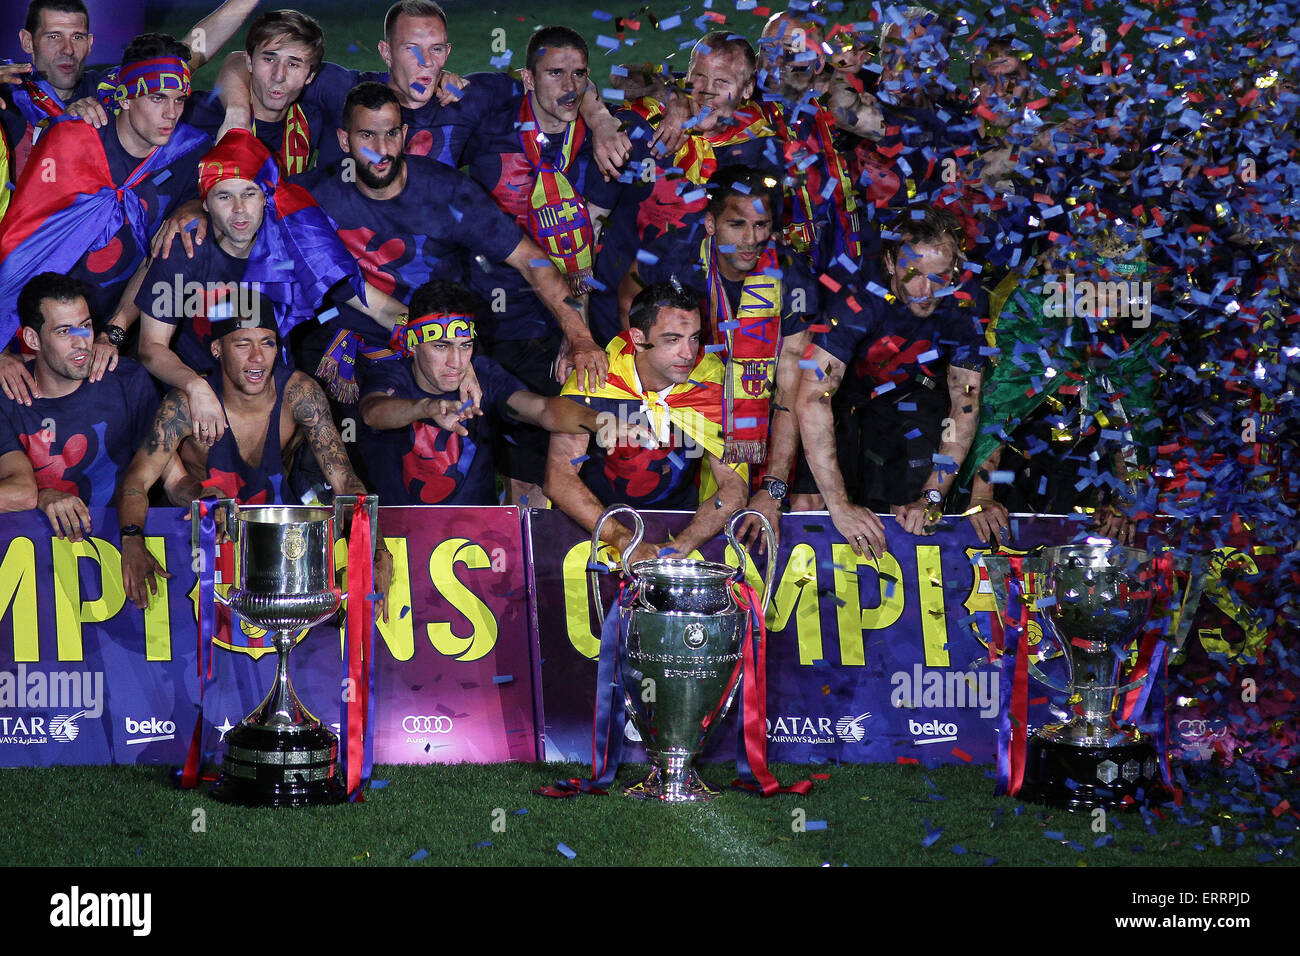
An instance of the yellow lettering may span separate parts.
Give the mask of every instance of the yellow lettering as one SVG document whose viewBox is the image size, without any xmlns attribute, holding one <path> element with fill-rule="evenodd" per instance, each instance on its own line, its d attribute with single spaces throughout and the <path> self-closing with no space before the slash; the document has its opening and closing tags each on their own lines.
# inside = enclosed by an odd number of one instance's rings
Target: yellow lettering
<svg viewBox="0 0 1300 956">
<path fill-rule="evenodd" d="M 125 601 L 125 594 L 121 572 L 121 558 L 118 549 L 102 539 L 95 538 L 74 542 L 64 538 L 52 537 L 51 544 L 56 612 L 57 651 L 59 661 L 80 661 L 84 659 L 81 624 L 106 621 L 120 611 Z M 100 567 L 102 592 L 99 598 L 86 601 L 81 600 L 80 561 L 83 557 L 95 561 Z"/>
<path fill-rule="evenodd" d="M 460 563 L 471 569 L 491 569 L 491 560 L 483 548 L 465 538 L 449 538 L 438 545 L 430 556 L 429 571 L 431 583 L 469 622 L 471 629 L 467 637 L 457 637 L 450 623 L 435 622 L 427 625 L 428 638 L 436 650 L 445 655 L 467 662 L 481 659 L 493 649 L 497 640 L 498 624 L 490 610 L 474 592 L 456 578 L 454 564 Z"/>
<path fill-rule="evenodd" d="M 384 540 L 392 556 L 394 568 L 388 596 L 389 621 L 385 622 L 381 617 L 376 619 L 377 631 L 395 660 L 410 661 L 414 654 L 414 617 L 411 593 L 407 539 L 387 536 Z M 335 544 L 336 569 L 346 569 L 348 561 L 347 540 L 339 539 Z M 340 654 L 344 653 L 344 631 L 340 628 Z M 343 578 L 344 604 L 346 608 L 346 573 Z M 403 617 L 401 613 L 403 608 L 412 609 Z"/>
<path fill-rule="evenodd" d="M 924 658 L 927 667 L 947 667 L 950 663 L 947 646 L 947 633 L 940 549 L 937 545 L 917 545 L 916 550 Z"/>
<path fill-rule="evenodd" d="M 774 590 L 769 611 L 768 633 L 784 631 L 793 615 L 795 619 L 799 660 L 800 665 L 811 665 L 822 658 L 823 646 L 820 623 L 816 552 L 810 543 L 802 542 L 793 547 L 785 566 L 774 579 Z M 746 577 L 762 600 L 761 581 L 756 562 L 749 562 Z M 735 561 L 734 551 L 729 545 L 726 552 L 728 562 Z"/>
<path fill-rule="evenodd" d="M 0 618 L 12 607 L 11 623 L 14 641 L 14 662 L 34 662 L 39 660 L 36 575 L 33 540 L 20 536 L 11 540 L 0 565 Z"/>
<path fill-rule="evenodd" d="M 166 661 L 172 659 L 170 614 L 168 579 L 157 574 L 158 594 L 152 597 L 144 613 L 146 661 Z M 165 546 L 165 538 L 158 536 L 147 536 L 145 542 L 148 550 L 163 568 L 167 569 Z M 117 582 L 121 583 L 120 560 L 113 563 Z"/>
<path fill-rule="evenodd" d="M 901 568 L 894 556 L 887 552 L 880 556 L 878 565 L 869 558 L 855 554 L 850 544 L 832 544 L 832 555 L 834 566 L 834 593 L 845 602 L 837 608 L 841 665 L 865 665 L 863 631 L 889 628 L 901 617 L 905 602 Z M 861 577 L 857 569 L 864 566 L 878 572 L 877 582 L 880 601 L 877 606 L 865 609 L 861 608 Z"/>
<path fill-rule="evenodd" d="M 595 659 L 599 652 L 599 635 L 592 633 L 592 617 L 586 568 L 590 550 L 590 541 L 576 542 L 565 555 L 562 568 L 564 587 L 566 626 L 570 642 L 576 651 L 587 659 Z M 609 548 L 602 546 L 600 554 L 603 560 L 609 553 Z"/>
</svg>

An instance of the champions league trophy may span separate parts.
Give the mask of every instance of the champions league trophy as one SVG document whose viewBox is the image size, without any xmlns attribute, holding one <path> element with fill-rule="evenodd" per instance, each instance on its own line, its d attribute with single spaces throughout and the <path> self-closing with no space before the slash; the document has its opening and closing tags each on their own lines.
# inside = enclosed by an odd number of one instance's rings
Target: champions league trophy
<svg viewBox="0 0 1300 956">
<path fill-rule="evenodd" d="M 1026 647 L 1028 672 L 1051 689 L 1065 693 L 1072 717 L 1040 728 L 1028 739 L 1021 799 L 1072 810 L 1114 809 L 1146 799 L 1161 782 L 1154 739 L 1133 726 L 1118 726 L 1115 716 L 1119 697 L 1158 677 L 1153 673 L 1122 681 L 1127 646 L 1141 635 L 1159 600 L 1176 601 L 1177 593 L 1157 594 L 1157 565 L 1147 552 L 1101 542 L 1041 549 L 1023 556 L 1019 576 L 1024 604 L 1041 601 L 1035 618 L 1059 647 L 1068 667 L 1065 684 L 1042 673 Z M 1200 594 L 1201 575 L 1188 559 L 1169 559 L 1170 565 L 1189 574 L 1177 622 L 1167 637 L 1175 648 L 1184 641 Z M 983 557 L 1001 617 L 1007 617 L 1007 577 L 1013 573 L 1011 555 L 991 554 Z"/>
<path fill-rule="evenodd" d="M 334 546 L 352 512 L 357 496 L 335 496 L 334 507 L 282 506 L 241 506 L 231 499 L 208 500 L 209 508 L 225 507 L 225 533 L 236 546 L 234 584 L 227 597 L 216 596 L 233 614 L 269 632 L 277 654 L 276 674 L 270 691 L 261 704 L 226 735 L 222 773 L 210 792 L 217 800 L 242 806 L 279 807 L 341 803 L 347 795 L 337 770 L 338 738 L 299 702 L 289 678 L 288 659 L 294 632 L 319 625 L 334 616 L 342 604 L 342 592 L 335 582 Z M 192 534 L 197 554 L 199 545 L 200 501 L 191 508 Z M 377 498 L 371 495 L 367 502 L 372 529 L 377 527 Z"/>
<path fill-rule="evenodd" d="M 619 605 L 620 624 L 619 659 L 623 698 L 654 768 L 646 778 L 625 790 L 626 795 L 659 799 L 675 803 L 708 800 L 717 793 L 703 782 L 691 765 L 727 712 L 741 683 L 742 647 L 748 610 L 737 604 L 731 586 L 744 580 L 747 554 L 734 537 L 735 522 L 752 514 L 760 519 L 769 555 L 761 614 L 766 615 L 775 563 L 776 543 L 771 527 L 762 515 L 752 510 L 738 511 L 728 523 L 725 534 L 741 560 L 739 568 L 700 560 L 662 558 L 637 562 L 629 568 L 628 559 L 644 538 L 644 523 L 633 507 L 619 503 L 603 512 L 592 533 L 589 578 L 593 607 L 600 620 L 604 620 L 596 568 L 601 526 L 613 515 L 628 511 L 635 523 L 635 533 L 621 560 L 628 591 Z"/>
</svg>

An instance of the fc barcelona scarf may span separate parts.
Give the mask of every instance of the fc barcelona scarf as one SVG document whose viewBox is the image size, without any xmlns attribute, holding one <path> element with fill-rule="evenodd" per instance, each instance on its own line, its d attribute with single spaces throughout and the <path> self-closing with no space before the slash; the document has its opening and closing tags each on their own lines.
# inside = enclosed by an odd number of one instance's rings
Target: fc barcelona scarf
<svg viewBox="0 0 1300 956">
<path fill-rule="evenodd" d="M 827 110 L 814 104 L 813 128 L 819 150 L 834 186 L 831 195 L 839 228 L 837 253 L 844 253 L 856 262 L 861 256 L 860 227 L 853 181 L 846 165 L 833 143 L 833 121 Z M 796 184 L 788 190 L 792 193 L 791 219 L 784 227 L 784 235 L 788 244 L 797 251 L 805 254 L 814 253 L 814 258 L 819 261 L 821 257 L 816 255 L 815 207 L 803 173 L 804 161 L 794 161 L 800 150 L 799 141 L 785 120 L 783 105 L 779 102 L 767 101 L 762 103 L 763 113 L 785 145 L 785 160 Z"/>
<path fill-rule="evenodd" d="M 711 237 L 701 241 L 700 256 L 707 280 L 709 323 L 714 342 L 724 343 L 727 356 L 722 421 L 725 443 L 722 460 L 727 463 L 761 463 L 766 461 L 771 392 L 775 384 L 777 360 L 781 342 L 781 308 L 783 290 L 774 246 L 769 245 L 742 284 L 739 307 L 733 311 L 717 266 L 716 239 Z"/>
<path fill-rule="evenodd" d="M 286 115 L 281 148 L 274 155 L 284 175 L 295 175 L 305 171 L 312 152 L 309 124 L 305 113 L 299 104 L 295 103 L 289 109 Z M 252 125 L 253 134 L 257 131 L 255 118 Z"/>
<path fill-rule="evenodd" d="M 532 106 L 532 94 L 523 96 L 519 112 L 520 139 L 526 159 L 536 174 L 529 202 L 528 233 L 545 251 L 560 272 L 564 274 L 574 295 L 580 295 L 589 291 L 588 279 L 592 276 L 594 257 L 594 230 L 586 205 L 566 176 L 585 139 L 587 127 L 580 116 L 567 126 L 561 146 L 558 167 L 542 158 L 542 148 L 545 138 L 537 123 Z"/>
<path fill-rule="evenodd" d="M 673 158 L 672 166 L 681 170 L 685 180 L 696 185 L 705 185 L 717 169 L 716 153 L 717 149 L 760 138 L 773 136 L 774 133 L 758 106 L 748 105 L 734 110 L 730 121 L 708 133 L 691 133 Z M 663 113 L 660 104 L 651 98 L 644 98 L 628 106 L 632 111 L 652 122 Z"/>
</svg>

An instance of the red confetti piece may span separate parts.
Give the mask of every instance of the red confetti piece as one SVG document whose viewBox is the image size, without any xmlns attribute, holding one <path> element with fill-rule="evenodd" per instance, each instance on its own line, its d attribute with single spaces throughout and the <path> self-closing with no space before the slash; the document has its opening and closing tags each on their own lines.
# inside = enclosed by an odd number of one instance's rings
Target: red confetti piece
<svg viewBox="0 0 1300 956">
<path fill-rule="evenodd" d="M 766 18 L 770 15 L 770 8 L 765 6 L 755 7 L 753 11 L 754 15 L 761 17 Z"/>
<path fill-rule="evenodd" d="M 819 282 L 827 287 L 832 293 L 838 293 L 842 287 L 841 284 L 826 274 L 822 274 L 819 278 Z"/>
<path fill-rule="evenodd" d="M 1063 43 L 1059 47 L 1062 53 L 1068 52 L 1078 45 L 1082 42 L 1082 37 L 1077 34 Z"/>
<path fill-rule="evenodd" d="M 830 774 L 811 774 L 813 779 L 822 780 L 830 780 Z"/>
<path fill-rule="evenodd" d="M 1290 807 L 1289 801 L 1283 799 L 1278 805 L 1273 808 L 1272 813 L 1275 817 L 1279 817 L 1289 809 Z"/>
<path fill-rule="evenodd" d="M 829 333 L 830 329 L 830 325 L 823 323 L 810 325 L 807 330 L 812 333 Z"/>
<path fill-rule="evenodd" d="M 953 747 L 951 751 L 952 754 L 965 762 L 970 763 L 973 759 L 971 755 L 957 747 Z"/>
<path fill-rule="evenodd" d="M 915 765 L 919 764 L 919 760 L 915 758 L 910 758 L 900 756 L 896 758 L 899 765 Z"/>
<path fill-rule="evenodd" d="M 853 296 L 851 296 L 847 299 L 847 303 L 853 312 L 857 313 L 861 311 L 861 307 Z"/>
<path fill-rule="evenodd" d="M 1237 99 L 1239 106 L 1244 107 L 1249 105 L 1260 95 L 1261 91 L 1259 87 L 1254 87 L 1242 96 Z"/>
</svg>

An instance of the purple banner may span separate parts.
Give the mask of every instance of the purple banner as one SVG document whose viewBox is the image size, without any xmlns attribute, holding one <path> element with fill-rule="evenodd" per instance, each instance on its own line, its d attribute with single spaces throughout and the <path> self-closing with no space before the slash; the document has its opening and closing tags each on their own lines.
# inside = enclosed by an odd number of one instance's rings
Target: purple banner
<svg viewBox="0 0 1300 956">
<path fill-rule="evenodd" d="M 146 529 L 148 546 L 172 575 L 144 613 L 123 600 L 115 514 L 93 511 L 95 536 L 79 545 L 51 537 L 47 520 L 36 512 L 7 516 L 0 534 L 0 766 L 129 763 L 182 763 L 200 710 L 197 653 L 197 556 L 191 553 L 188 520 L 171 511 L 155 510 Z M 534 650 L 529 631 L 520 519 L 517 508 L 382 508 L 381 521 L 396 567 L 388 624 L 380 622 L 375 643 L 375 760 L 389 763 L 535 760 Z M 221 736 L 257 705 L 271 685 L 275 657 L 256 630 L 246 625 L 218 645 L 202 703 L 205 756 L 219 755 Z M 290 658 L 292 679 L 305 705 L 337 731 L 347 693 L 338 629 L 323 624 L 298 643 Z M 346 568 L 346 543 L 337 543 L 336 562 Z"/>
</svg>

